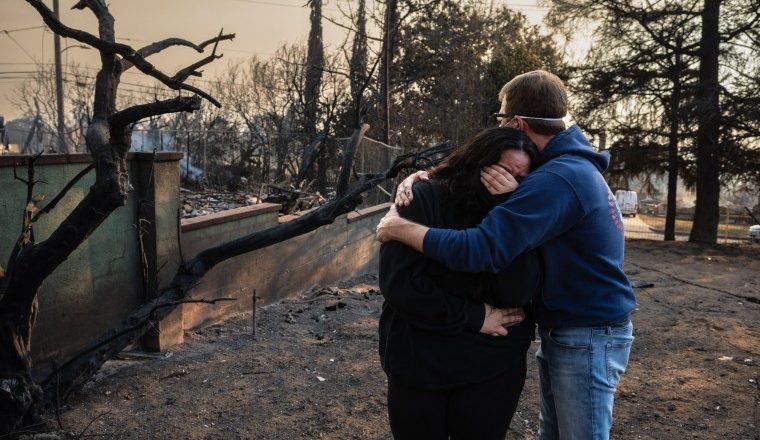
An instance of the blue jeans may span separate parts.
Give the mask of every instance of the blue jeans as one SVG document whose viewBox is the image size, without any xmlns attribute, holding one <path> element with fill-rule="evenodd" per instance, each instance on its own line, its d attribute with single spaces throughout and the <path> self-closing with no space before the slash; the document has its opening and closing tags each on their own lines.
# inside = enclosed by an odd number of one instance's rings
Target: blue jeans
<svg viewBox="0 0 760 440">
<path fill-rule="evenodd" d="M 626 368 L 633 339 L 631 321 L 621 326 L 557 328 L 538 328 L 541 340 L 536 357 L 538 362 L 541 394 L 540 403 L 539 440 L 575 440 L 608 439 L 612 423 L 614 396 L 620 377 Z"/>
</svg>

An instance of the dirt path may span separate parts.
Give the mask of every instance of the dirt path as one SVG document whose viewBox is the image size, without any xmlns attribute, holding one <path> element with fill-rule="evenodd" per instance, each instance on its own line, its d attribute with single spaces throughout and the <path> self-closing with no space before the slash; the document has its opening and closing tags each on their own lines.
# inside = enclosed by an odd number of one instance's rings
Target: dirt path
<svg viewBox="0 0 760 440">
<path fill-rule="evenodd" d="M 386 421 L 385 378 L 378 363 L 376 329 L 382 298 L 372 277 L 340 286 L 305 293 L 303 298 L 286 300 L 259 310 L 259 339 L 253 340 L 249 315 L 187 333 L 187 343 L 169 356 L 158 359 L 113 361 L 61 412 L 65 429 L 78 435 L 91 421 L 85 435 L 117 439 L 390 439 Z M 638 306 L 634 314 L 635 340 L 629 368 L 619 387 L 613 439 L 760 439 L 760 387 L 760 247 L 705 247 L 684 243 L 633 241 L 628 244 L 626 269 L 633 281 L 651 281 L 655 287 L 637 290 Z M 537 416 L 537 387 L 535 361 L 529 359 L 529 377 L 508 439 L 534 439 Z"/>
</svg>

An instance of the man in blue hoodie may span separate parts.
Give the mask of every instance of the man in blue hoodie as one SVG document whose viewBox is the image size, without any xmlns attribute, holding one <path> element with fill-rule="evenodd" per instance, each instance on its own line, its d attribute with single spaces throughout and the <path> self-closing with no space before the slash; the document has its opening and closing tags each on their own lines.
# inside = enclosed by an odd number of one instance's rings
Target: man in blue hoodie
<svg viewBox="0 0 760 440">
<path fill-rule="evenodd" d="M 542 343 L 537 353 L 541 387 L 539 439 L 607 439 L 611 428 L 614 396 L 620 376 L 625 370 L 633 338 L 630 314 L 635 305 L 633 291 L 623 270 L 624 242 L 622 218 L 614 197 L 601 174 L 609 165 L 609 154 L 595 152 L 577 125 L 564 129 L 562 118 L 567 114 L 567 94 L 562 80 L 547 71 L 532 71 L 518 76 L 505 85 L 499 96 L 502 102 L 501 123 L 521 129 L 534 141 L 540 152 L 540 167 L 523 180 L 508 201 L 494 208 L 478 227 L 462 230 L 450 230 L 430 228 L 403 219 L 392 209 L 378 224 L 377 237 L 380 241 L 398 240 L 455 270 L 471 272 L 496 272 L 507 266 L 514 258 L 529 249 L 540 248 L 545 262 L 544 288 L 533 307 Z M 515 179 L 503 170 L 492 168 L 483 171 L 482 180 L 486 186 L 505 185 Z M 485 325 L 497 315 L 496 326 L 511 321 L 508 313 L 487 315 Z"/>
</svg>

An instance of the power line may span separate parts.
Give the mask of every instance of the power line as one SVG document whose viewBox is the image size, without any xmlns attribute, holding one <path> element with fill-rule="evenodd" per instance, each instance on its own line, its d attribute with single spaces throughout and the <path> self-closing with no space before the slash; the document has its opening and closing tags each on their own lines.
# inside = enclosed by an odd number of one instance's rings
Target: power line
<svg viewBox="0 0 760 440">
<path fill-rule="evenodd" d="M 13 29 L 7 29 L 0 30 L 2 32 L 7 34 L 9 33 L 22 31 L 38 29 L 48 27 L 44 25 L 40 26 L 37 26 L 21 28 Z"/>
<path fill-rule="evenodd" d="M 11 35 L 9 31 L 5 30 L 2 32 L 10 39 L 36 64 L 38 64 L 38 62 L 21 44 Z"/>
<path fill-rule="evenodd" d="M 153 94 L 154 91 L 169 91 L 174 90 L 159 84 L 153 85 L 120 81 L 120 85 L 128 85 L 150 89 L 145 93 Z M 208 80 L 192 78 L 188 81 L 191 83 L 198 82 L 212 84 L 216 84 L 240 87 L 247 87 L 251 86 L 250 84 L 238 83 L 216 80 Z M 83 75 L 79 75 L 69 72 L 64 72 L 64 79 L 67 83 L 79 79 L 94 80 L 95 76 Z M 44 71 L 28 71 L 25 77 L 21 77 L 21 72 L 15 72 L 19 74 L 19 78 L 13 77 L 16 79 L 33 79 L 35 75 L 52 76 L 51 73 Z M 68 65 L 63 65 L 68 68 L 98 71 L 100 68 L 89 66 Z M 276 87 L 271 87 L 257 84 L 256 87 L 279 91 L 287 91 L 289 90 Z M 138 72 L 123 72 L 126 73 L 132 73 L 138 75 L 143 75 Z M 5 76 L 0 79 L 9 79 Z M 119 90 L 128 90 L 120 87 Z M 51 63 L 45 63 L 43 64 L 51 65 Z M 154 88 L 159 85 L 158 89 Z"/>
<path fill-rule="evenodd" d="M 255 0 L 230 0 L 233 1 L 255 4 L 270 6 L 283 7 L 293 8 L 304 9 L 304 5 L 296 5 L 280 3 L 267 1 Z M 325 8 L 322 10 L 333 12 L 340 12 L 337 8 Z"/>
</svg>

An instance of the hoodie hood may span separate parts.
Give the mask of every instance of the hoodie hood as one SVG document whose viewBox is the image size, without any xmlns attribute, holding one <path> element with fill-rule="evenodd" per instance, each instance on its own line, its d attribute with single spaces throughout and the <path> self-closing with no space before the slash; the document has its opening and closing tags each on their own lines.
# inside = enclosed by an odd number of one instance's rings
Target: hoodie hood
<svg viewBox="0 0 760 440">
<path fill-rule="evenodd" d="M 599 152 L 595 151 L 578 126 L 574 125 L 554 136 L 546 146 L 538 159 L 543 164 L 562 155 L 570 154 L 583 157 L 595 165 L 599 172 L 603 172 L 608 168 L 610 160 L 610 156 L 607 151 Z"/>
</svg>

